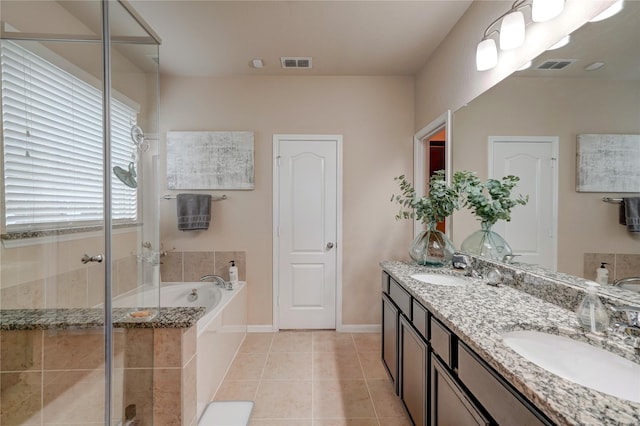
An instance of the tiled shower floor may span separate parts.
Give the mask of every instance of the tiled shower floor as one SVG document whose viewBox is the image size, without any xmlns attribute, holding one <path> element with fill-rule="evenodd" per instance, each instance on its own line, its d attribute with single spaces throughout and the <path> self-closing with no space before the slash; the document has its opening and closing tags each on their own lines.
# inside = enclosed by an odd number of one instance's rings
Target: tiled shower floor
<svg viewBox="0 0 640 426">
<path fill-rule="evenodd" d="M 392 387 L 380 360 L 381 340 L 380 333 L 339 333 L 332 331 L 287 331 L 275 333 L 249 333 L 213 400 L 253 400 L 255 403 L 250 425 L 262 426 L 405 426 L 410 424 L 399 399 L 394 395 Z"/>
</svg>

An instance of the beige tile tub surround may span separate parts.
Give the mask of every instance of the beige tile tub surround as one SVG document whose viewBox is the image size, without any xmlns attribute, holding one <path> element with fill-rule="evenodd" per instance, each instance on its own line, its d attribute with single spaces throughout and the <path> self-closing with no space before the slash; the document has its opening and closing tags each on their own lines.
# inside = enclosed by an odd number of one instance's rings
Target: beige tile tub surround
<svg viewBox="0 0 640 426">
<path fill-rule="evenodd" d="M 213 400 L 254 400 L 255 404 L 250 425 L 366 426 L 406 426 L 410 424 L 400 400 L 394 395 L 392 387 L 380 360 L 380 334 L 339 333 L 332 331 L 286 331 L 277 333 L 249 333 L 224 380 Z"/>
<path fill-rule="evenodd" d="M 615 280 L 627 277 L 640 277 L 640 253 L 636 254 L 632 253 L 584 253 L 584 267 L 583 274 L 584 278 L 591 280 L 596 280 L 596 269 L 600 267 L 601 262 L 608 262 L 606 266 L 609 271 L 609 283 L 613 283 Z"/>
<path fill-rule="evenodd" d="M 102 328 L 76 330 L 0 331 L 0 425 L 51 425 L 69 424 L 102 425 L 104 416 L 104 340 Z M 183 426 L 196 424 L 196 330 L 195 326 L 188 329 L 116 329 L 113 334 L 114 348 L 113 413 L 117 419 L 127 405 L 135 404 L 140 426 L 150 426 L 154 424 Z"/>
<path fill-rule="evenodd" d="M 235 260 L 240 281 L 246 281 L 246 252 L 242 251 L 170 251 L 162 258 L 161 269 L 161 278 L 163 282 L 197 282 L 203 275 L 216 274 L 228 281 L 229 277 L 228 271 L 231 260 Z"/>
</svg>

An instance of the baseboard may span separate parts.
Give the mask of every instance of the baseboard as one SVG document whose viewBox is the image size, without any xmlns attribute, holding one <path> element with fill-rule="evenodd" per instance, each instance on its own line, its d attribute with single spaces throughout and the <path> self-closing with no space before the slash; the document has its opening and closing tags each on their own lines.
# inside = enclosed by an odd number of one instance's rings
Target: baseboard
<svg viewBox="0 0 640 426">
<path fill-rule="evenodd" d="M 265 324 L 267 325 L 248 325 L 247 328 L 247 332 L 250 333 L 261 333 L 272 332 L 274 331 L 274 327 L 270 324 Z"/>
<path fill-rule="evenodd" d="M 340 332 L 361 333 L 379 333 L 381 330 L 381 324 L 344 324 L 337 327 L 336 331 Z M 270 324 L 263 325 L 247 325 L 247 333 L 261 333 L 274 332 L 275 330 L 274 326 Z"/>
<path fill-rule="evenodd" d="M 361 333 L 377 333 L 381 332 L 381 324 L 343 324 L 336 329 L 340 332 Z"/>
</svg>

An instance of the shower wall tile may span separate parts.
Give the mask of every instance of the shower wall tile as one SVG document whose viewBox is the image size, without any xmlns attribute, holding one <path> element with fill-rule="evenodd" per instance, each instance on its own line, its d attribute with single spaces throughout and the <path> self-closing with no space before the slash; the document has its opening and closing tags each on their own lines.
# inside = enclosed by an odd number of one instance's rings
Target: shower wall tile
<svg viewBox="0 0 640 426">
<path fill-rule="evenodd" d="M 181 339 L 182 341 L 182 329 L 174 328 L 166 328 L 162 329 L 155 329 L 153 333 L 154 349 L 154 367 L 173 367 L 178 368 L 182 366 L 181 358 L 182 354 Z"/>
<path fill-rule="evenodd" d="M 162 282 L 183 282 L 183 252 L 167 252 L 167 255 L 161 258 L 161 278 Z"/>
<path fill-rule="evenodd" d="M 63 424 L 85 424 L 102 422 L 104 418 L 104 370 L 99 369 L 88 371 L 45 371 L 43 382 L 43 413 L 44 425 Z"/>
<path fill-rule="evenodd" d="M 104 334 L 102 329 L 90 329 L 88 330 L 78 330 L 67 332 L 58 332 L 54 330 L 48 330 L 44 332 L 43 346 L 44 356 L 44 370 L 78 370 L 82 369 L 91 370 L 104 367 Z"/>
<path fill-rule="evenodd" d="M 1 304 L 0 308 L 5 309 L 40 309 L 45 307 L 45 301 L 44 280 L 37 280 L 35 281 L 4 288 L 0 291 L 0 298 Z"/>
<path fill-rule="evenodd" d="M 616 267 L 614 277 L 614 279 L 618 279 L 628 277 L 640 277 L 640 254 L 616 254 Z"/>
<path fill-rule="evenodd" d="M 36 425 L 41 426 L 42 372 L 0 373 L 0 374 L 0 393 L 2 396 L 2 409 L 0 412 L 0 424 L 5 425 L 23 425 L 27 426 Z"/>
<path fill-rule="evenodd" d="M 87 278 L 88 286 L 88 306 L 91 307 L 104 303 L 105 289 L 105 266 L 100 264 L 91 264 L 88 268 L 88 280 Z M 117 291 L 117 286 L 112 283 L 112 293 L 115 297 L 119 294 Z M 113 273 L 115 270 L 115 265 L 112 265 L 112 277 L 116 277 Z"/>
<path fill-rule="evenodd" d="M 225 280 L 229 281 L 229 273 L 228 273 L 231 260 L 235 260 L 235 263 L 238 268 L 239 281 L 246 281 L 246 252 L 242 251 L 215 251 L 215 274 L 222 276 Z"/>
<path fill-rule="evenodd" d="M 154 397 L 153 406 L 153 414 L 154 424 L 166 426 L 182 426 L 182 405 L 181 401 L 182 393 L 182 369 L 162 368 L 154 368 L 153 393 Z"/>
<path fill-rule="evenodd" d="M 197 282 L 202 276 L 214 273 L 214 252 L 183 252 L 184 266 L 184 275 L 183 282 Z"/>
<path fill-rule="evenodd" d="M 138 281 L 137 266 L 137 259 L 133 255 L 125 258 L 121 259 L 116 262 L 117 266 L 117 280 L 118 294 L 123 294 L 135 289 Z"/>
<path fill-rule="evenodd" d="M 88 275 L 86 267 L 47 278 L 45 282 L 46 308 L 83 308 L 88 306 Z"/>
<path fill-rule="evenodd" d="M 34 371 L 42 369 L 42 344 L 43 332 L 39 330 L 31 331 L 4 331 L 0 332 L 0 371 L 4 372 L 13 371 Z"/>
</svg>

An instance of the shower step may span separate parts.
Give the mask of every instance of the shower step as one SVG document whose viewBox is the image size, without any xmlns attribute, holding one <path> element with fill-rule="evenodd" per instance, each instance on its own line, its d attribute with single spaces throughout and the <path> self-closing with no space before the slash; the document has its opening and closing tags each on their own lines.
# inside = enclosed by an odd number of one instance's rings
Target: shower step
<svg viewBox="0 0 640 426">
<path fill-rule="evenodd" d="M 205 409 L 203 414 L 198 422 L 198 426 L 244 426 L 248 425 L 254 403 L 253 401 L 216 401 L 208 404 Z"/>
</svg>

